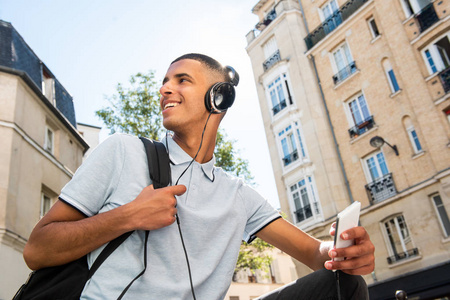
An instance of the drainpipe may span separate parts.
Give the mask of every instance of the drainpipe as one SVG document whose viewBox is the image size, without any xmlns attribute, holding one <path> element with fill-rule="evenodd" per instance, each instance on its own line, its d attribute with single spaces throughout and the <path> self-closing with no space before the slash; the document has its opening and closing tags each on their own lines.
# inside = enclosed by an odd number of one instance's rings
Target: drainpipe
<svg viewBox="0 0 450 300">
<path fill-rule="evenodd" d="M 320 79 L 318 73 L 314 57 L 311 53 L 310 58 L 314 68 L 316 78 L 319 88 L 321 96 L 322 101 L 326 112 L 327 118 L 328 123 L 330 127 L 334 143 L 335 148 L 337 153 L 340 166 L 344 179 L 346 187 L 351 203 L 354 203 L 354 199 L 350 188 L 348 179 L 343 163 L 342 157 L 339 148 L 334 129 L 331 120 L 328 108 L 326 102 Z M 308 35 L 310 33 L 308 27 L 305 17 L 303 7 L 300 0 L 298 1 L 302 15 L 303 22 Z"/>
</svg>

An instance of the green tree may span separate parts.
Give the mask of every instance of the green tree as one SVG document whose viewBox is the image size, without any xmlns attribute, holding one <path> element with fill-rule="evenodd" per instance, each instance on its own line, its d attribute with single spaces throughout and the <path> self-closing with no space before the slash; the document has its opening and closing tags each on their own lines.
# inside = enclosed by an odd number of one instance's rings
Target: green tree
<svg viewBox="0 0 450 300">
<path fill-rule="evenodd" d="M 268 271 L 273 259 L 270 253 L 269 254 L 266 250 L 274 248 L 269 244 L 258 238 L 257 238 L 250 244 L 245 243 L 247 242 L 242 242 L 239 253 L 237 263 L 235 267 L 235 273 L 242 269 L 249 269 L 254 275 L 254 271 L 258 269 L 262 270 L 266 272 Z"/>
<path fill-rule="evenodd" d="M 129 88 L 120 83 L 116 87 L 116 94 L 106 98 L 110 105 L 95 112 L 109 130 L 111 134 L 118 132 L 132 134 L 138 136 L 143 136 L 158 140 L 165 131 L 162 125 L 162 119 L 159 101 L 160 97 L 158 82 L 155 80 L 154 71 L 150 70 L 147 74 L 139 73 L 131 76 L 129 80 Z M 217 134 L 215 151 L 216 165 L 222 168 L 226 171 L 240 177 L 250 184 L 254 184 L 252 175 L 248 168 L 248 161 L 240 157 L 239 153 L 236 149 L 234 140 L 229 140 L 223 129 L 219 129 Z M 260 269 L 267 269 L 273 259 L 263 250 L 273 247 L 259 239 L 255 239 L 251 245 L 242 243 L 236 267 L 236 270 L 246 268 L 251 270 Z"/>
<path fill-rule="evenodd" d="M 159 102 L 160 95 L 158 85 L 154 76 L 154 71 L 150 71 L 146 74 L 140 73 L 131 76 L 129 81 L 130 87 L 125 87 L 120 83 L 115 87 L 118 93 L 106 98 L 111 105 L 95 112 L 97 116 L 101 119 L 112 134 L 118 132 L 132 134 L 139 136 L 145 136 L 156 140 L 163 132 L 161 112 Z"/>
</svg>

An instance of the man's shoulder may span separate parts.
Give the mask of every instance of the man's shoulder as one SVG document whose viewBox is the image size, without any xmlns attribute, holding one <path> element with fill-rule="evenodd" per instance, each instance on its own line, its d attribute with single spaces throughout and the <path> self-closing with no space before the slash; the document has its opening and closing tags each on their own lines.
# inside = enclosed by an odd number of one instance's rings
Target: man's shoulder
<svg viewBox="0 0 450 300">
<path fill-rule="evenodd" d="M 122 133 L 114 133 L 106 138 L 100 145 L 103 147 L 114 148 L 119 147 L 124 149 L 125 150 L 129 148 L 133 148 L 137 145 L 141 145 L 142 143 L 138 137 L 130 134 Z"/>
</svg>

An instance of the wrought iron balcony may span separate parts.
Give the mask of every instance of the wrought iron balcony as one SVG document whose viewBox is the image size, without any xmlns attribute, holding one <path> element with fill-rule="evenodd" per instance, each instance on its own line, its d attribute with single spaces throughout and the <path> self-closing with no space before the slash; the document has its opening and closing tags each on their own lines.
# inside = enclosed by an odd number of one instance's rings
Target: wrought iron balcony
<svg viewBox="0 0 450 300">
<path fill-rule="evenodd" d="M 448 68 L 440 72 L 439 75 L 445 93 L 449 93 L 450 91 L 450 67 L 448 67 Z"/>
<path fill-rule="evenodd" d="M 275 8 L 268 13 L 263 21 L 256 24 L 255 27 L 256 29 L 261 31 L 264 30 L 265 27 L 269 25 L 272 21 L 276 19 L 277 15 Z"/>
<path fill-rule="evenodd" d="M 438 21 L 439 21 L 439 18 L 436 13 L 433 3 L 431 3 L 425 7 L 419 12 L 415 15 L 415 17 L 419 24 L 420 30 L 421 33 L 430 27 Z"/>
<path fill-rule="evenodd" d="M 279 50 L 278 50 L 270 56 L 267 60 L 263 62 L 263 67 L 264 71 L 266 71 L 272 67 L 276 62 L 281 61 L 281 58 Z"/>
<path fill-rule="evenodd" d="M 344 68 L 339 71 L 338 73 L 333 76 L 333 80 L 335 85 L 349 77 L 351 74 L 355 73 L 357 69 L 356 66 L 355 62 L 354 61 L 352 62 Z"/>
<path fill-rule="evenodd" d="M 371 129 L 374 125 L 375 124 L 374 121 L 373 116 L 370 116 L 367 118 L 362 122 L 353 127 L 348 130 L 349 132 L 350 138 L 355 138 Z"/>
<path fill-rule="evenodd" d="M 380 202 L 396 195 L 397 191 L 392 177 L 392 173 L 389 173 L 378 179 L 370 183 L 365 186 L 369 199 L 369 200 L 372 205 L 378 202 Z"/>
<path fill-rule="evenodd" d="M 295 149 L 293 152 L 287 155 L 283 158 L 284 166 L 286 166 L 295 161 L 299 158 L 297 149 L 296 151 Z"/>
<path fill-rule="evenodd" d="M 310 33 L 305 39 L 306 45 L 308 50 L 313 47 L 323 39 L 330 33 L 346 20 L 362 6 L 370 0 L 349 0 L 338 10 L 332 15 L 328 18 L 319 26 Z"/>
<path fill-rule="evenodd" d="M 411 257 L 417 256 L 419 253 L 418 248 L 414 248 L 409 250 L 408 250 L 405 252 L 397 253 L 393 256 L 387 258 L 387 260 L 388 264 L 392 264 L 394 263 L 408 258 Z"/>
<path fill-rule="evenodd" d="M 285 108 L 286 108 L 287 105 L 285 100 L 283 100 L 272 108 L 273 114 L 274 115 L 275 115 Z"/>
<path fill-rule="evenodd" d="M 295 211 L 295 213 L 297 220 L 298 223 L 303 221 L 313 216 L 310 203 L 302 208 L 299 209 Z"/>
</svg>

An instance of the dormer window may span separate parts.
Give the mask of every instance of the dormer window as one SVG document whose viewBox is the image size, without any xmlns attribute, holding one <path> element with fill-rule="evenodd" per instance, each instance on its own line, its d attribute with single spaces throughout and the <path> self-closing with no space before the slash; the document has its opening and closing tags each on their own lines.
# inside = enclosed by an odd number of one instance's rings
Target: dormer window
<svg viewBox="0 0 450 300">
<path fill-rule="evenodd" d="M 45 69 L 43 69 L 42 74 L 42 92 L 47 99 L 54 105 L 56 104 L 55 93 L 55 83 L 54 79 L 50 73 Z"/>
</svg>

